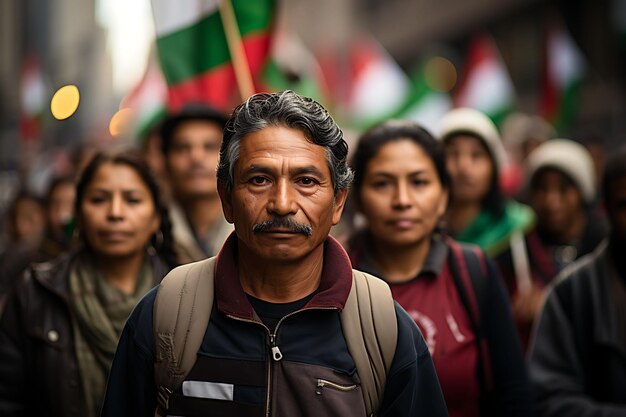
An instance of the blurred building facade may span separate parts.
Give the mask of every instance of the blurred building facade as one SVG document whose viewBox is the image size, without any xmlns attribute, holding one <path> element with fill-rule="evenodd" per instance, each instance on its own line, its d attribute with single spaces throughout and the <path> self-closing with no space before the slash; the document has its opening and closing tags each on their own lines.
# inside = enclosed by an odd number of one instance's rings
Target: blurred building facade
<svg viewBox="0 0 626 417">
<path fill-rule="evenodd" d="M 96 0 L 3 0 L 0 4 L 0 169 L 19 169 L 20 158 L 56 146 L 74 146 L 89 137 L 94 126 L 108 123 L 113 102 L 110 59 L 107 53 L 104 30 L 97 25 L 95 14 Z M 77 111 L 72 117 L 62 122 L 54 120 L 49 111 L 50 99 L 56 90 L 66 84 L 74 84 L 80 89 L 81 101 Z M 35 117 L 40 125 L 42 134 L 33 140 L 27 141 L 22 137 L 20 115 L 24 113 L 24 98 L 41 107 Z M 41 97 L 23 97 L 22 80 L 27 67 L 35 72 L 43 88 L 32 93 Z"/>
<path fill-rule="evenodd" d="M 626 124 L 626 45 L 623 26 L 626 19 L 626 0 L 599 0 L 592 2 L 581 0 L 437 0 L 348 0 L 340 1 L 324 0 L 313 2 L 300 0 L 284 2 L 290 21 L 294 22 L 305 41 L 318 50 L 333 44 L 348 48 L 348 39 L 359 31 L 369 31 L 405 69 L 409 70 L 428 54 L 443 53 L 460 69 L 469 42 L 473 34 L 485 31 L 493 36 L 511 76 L 517 94 L 517 110 L 537 114 L 542 84 L 541 79 L 546 29 L 556 20 L 564 23 L 585 56 L 587 66 L 585 78 L 579 95 L 580 101 L 574 123 L 570 129 L 558 134 L 571 136 L 584 141 L 586 135 L 602 136 L 607 146 L 619 143 Z"/>
</svg>

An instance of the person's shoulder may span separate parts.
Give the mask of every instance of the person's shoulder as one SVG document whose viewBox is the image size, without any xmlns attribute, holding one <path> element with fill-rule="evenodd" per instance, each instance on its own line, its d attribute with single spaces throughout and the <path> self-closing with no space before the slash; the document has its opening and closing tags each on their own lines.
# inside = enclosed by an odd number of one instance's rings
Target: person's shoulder
<svg viewBox="0 0 626 417">
<path fill-rule="evenodd" d="M 417 360 L 421 356 L 428 353 L 428 348 L 421 331 L 411 316 L 401 307 L 399 303 L 394 302 L 398 329 L 398 338 L 396 350 L 396 358 L 402 358 L 403 362 L 409 363 Z"/>
<path fill-rule="evenodd" d="M 557 276 L 554 281 L 555 288 L 566 288 L 573 285 L 577 285 L 584 281 L 590 280 L 595 275 L 594 271 L 597 267 L 599 263 L 603 262 L 607 246 L 607 242 L 603 242 L 592 252 L 582 257 L 565 267 Z"/>
<path fill-rule="evenodd" d="M 557 303 L 567 311 L 573 311 L 575 306 L 590 305 L 596 292 L 593 288 L 598 280 L 604 278 L 598 269 L 599 265 L 604 261 L 604 256 L 606 248 L 604 242 L 593 252 L 584 256 L 565 267 L 555 278 L 551 284 L 546 301 L 550 303 Z"/>
<path fill-rule="evenodd" d="M 141 298 L 132 311 L 129 317 L 128 322 L 134 326 L 141 325 L 147 325 L 148 320 L 151 328 L 153 317 L 153 312 L 154 304 L 159 287 L 159 285 L 156 285 Z"/>
<path fill-rule="evenodd" d="M 159 286 L 157 285 L 144 295 L 134 308 L 131 313 L 126 323 L 126 328 L 124 333 L 131 338 L 135 345 L 150 353 L 154 353 L 153 310 L 155 301 Z"/>
</svg>

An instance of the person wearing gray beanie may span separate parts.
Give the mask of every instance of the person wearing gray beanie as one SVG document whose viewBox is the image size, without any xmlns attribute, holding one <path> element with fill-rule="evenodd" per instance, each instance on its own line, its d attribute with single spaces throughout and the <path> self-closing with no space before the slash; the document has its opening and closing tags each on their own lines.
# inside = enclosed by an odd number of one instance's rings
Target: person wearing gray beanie
<svg viewBox="0 0 626 417">
<path fill-rule="evenodd" d="M 530 204 L 537 216 L 536 226 L 506 252 L 497 259 L 503 277 L 508 286 L 522 341 L 527 344 L 534 319 L 539 310 L 544 296 L 546 286 L 558 273 L 575 260 L 593 251 L 605 236 L 606 230 L 603 219 L 597 218 L 590 209 L 595 201 L 596 193 L 593 162 L 589 153 L 584 146 L 567 139 L 553 139 L 545 142 L 528 155 L 526 162 L 526 188 Z"/>
<path fill-rule="evenodd" d="M 458 108 L 447 113 L 441 121 L 438 138 L 443 141 L 446 157 L 446 167 L 452 177 L 451 197 L 446 220 L 447 232 L 457 240 L 478 245 L 492 258 L 507 249 L 512 233 L 527 230 L 532 227 L 534 216 L 532 210 L 526 206 L 504 197 L 500 187 L 500 173 L 506 162 L 506 154 L 497 127 L 487 116 L 476 110 L 468 108 Z"/>
<path fill-rule="evenodd" d="M 583 416 L 622 417 L 626 416 L 626 325 L 626 222 L 626 148 L 611 149 L 611 154 L 607 159 L 602 177 L 603 201 L 606 210 L 610 236 L 591 253 L 565 269 L 553 282 L 542 305 L 533 334 L 533 339 L 528 357 L 528 367 L 533 386 L 536 415 L 540 417 Z"/>
</svg>

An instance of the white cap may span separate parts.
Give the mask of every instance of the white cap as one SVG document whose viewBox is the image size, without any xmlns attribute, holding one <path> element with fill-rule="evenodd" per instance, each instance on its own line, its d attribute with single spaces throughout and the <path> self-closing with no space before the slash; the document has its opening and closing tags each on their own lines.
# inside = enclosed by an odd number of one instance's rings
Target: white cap
<svg viewBox="0 0 626 417">
<path fill-rule="evenodd" d="M 585 147 L 571 140 L 565 139 L 551 139 L 542 144 L 530 153 L 526 162 L 526 170 L 527 186 L 529 186 L 535 174 L 542 168 L 553 168 L 563 173 L 572 180 L 579 190 L 584 200 L 588 203 L 593 202 L 596 193 L 595 180 L 595 174 L 593 161 L 589 153 Z"/>
<path fill-rule="evenodd" d="M 484 114 L 477 110 L 469 108 L 457 108 L 447 113 L 440 122 L 440 133 L 437 138 L 441 140 L 446 140 L 458 134 L 469 134 L 477 137 L 484 142 L 490 153 L 498 170 L 501 170 L 506 164 L 506 153 L 497 128 L 493 122 Z"/>
</svg>

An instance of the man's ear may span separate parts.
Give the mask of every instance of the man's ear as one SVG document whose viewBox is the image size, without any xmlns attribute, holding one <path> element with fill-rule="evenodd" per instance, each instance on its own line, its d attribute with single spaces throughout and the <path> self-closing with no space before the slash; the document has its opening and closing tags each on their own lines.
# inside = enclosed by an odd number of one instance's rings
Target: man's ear
<svg viewBox="0 0 626 417">
<path fill-rule="evenodd" d="M 223 182 L 218 180 L 217 185 L 218 192 L 221 202 L 222 208 L 224 215 L 225 219 L 230 223 L 234 223 L 232 205 L 231 196 L 231 192 L 228 191 L 226 186 Z"/>
<path fill-rule="evenodd" d="M 344 189 L 338 191 L 334 199 L 332 222 L 333 225 L 337 225 L 339 223 L 348 195 L 348 189 Z"/>
</svg>

